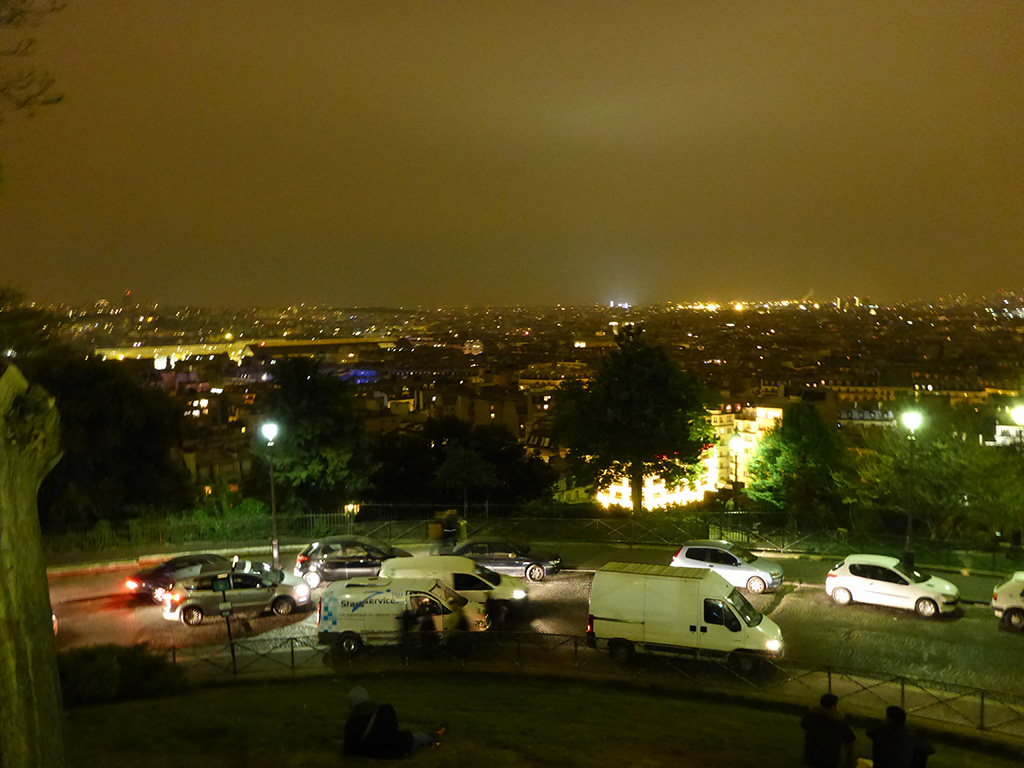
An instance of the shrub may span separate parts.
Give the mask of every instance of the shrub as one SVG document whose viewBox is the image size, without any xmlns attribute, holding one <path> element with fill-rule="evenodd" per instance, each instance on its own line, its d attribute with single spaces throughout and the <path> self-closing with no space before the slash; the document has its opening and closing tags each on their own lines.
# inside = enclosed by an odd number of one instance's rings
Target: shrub
<svg viewBox="0 0 1024 768">
<path fill-rule="evenodd" d="M 165 655 L 151 651 L 146 643 L 134 646 L 102 645 L 69 650 L 58 655 L 58 663 L 64 706 L 69 707 L 102 703 L 171 693 L 180 689 L 184 679 L 182 671 L 173 665 Z"/>
</svg>

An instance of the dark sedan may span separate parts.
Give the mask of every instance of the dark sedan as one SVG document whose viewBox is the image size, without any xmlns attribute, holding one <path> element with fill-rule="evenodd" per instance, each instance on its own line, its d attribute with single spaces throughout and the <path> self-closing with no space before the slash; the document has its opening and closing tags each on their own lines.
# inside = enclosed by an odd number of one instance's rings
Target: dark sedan
<svg viewBox="0 0 1024 768">
<path fill-rule="evenodd" d="M 324 582 L 376 576 L 384 560 L 394 557 L 410 557 L 410 553 L 369 537 L 357 536 L 333 536 L 312 543 L 299 552 L 293 574 L 304 579 L 312 589 Z"/>
<path fill-rule="evenodd" d="M 227 568 L 232 564 L 230 560 L 220 555 L 211 553 L 198 553 L 178 556 L 152 567 L 140 570 L 125 582 L 125 586 L 132 594 L 151 596 L 155 601 L 160 602 L 164 593 L 175 581 L 197 575 L 204 565 L 214 564 Z"/>
<path fill-rule="evenodd" d="M 526 578 L 531 581 L 538 582 L 559 570 L 561 563 L 560 557 L 554 554 L 543 552 L 507 539 L 469 539 L 454 550 L 452 554 L 471 558 L 480 564 L 496 572 Z"/>
</svg>

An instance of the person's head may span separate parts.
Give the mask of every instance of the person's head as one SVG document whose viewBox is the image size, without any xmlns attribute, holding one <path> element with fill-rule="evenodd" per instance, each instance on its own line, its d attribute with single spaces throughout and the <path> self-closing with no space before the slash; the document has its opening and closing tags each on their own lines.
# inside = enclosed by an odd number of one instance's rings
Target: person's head
<svg viewBox="0 0 1024 768">
<path fill-rule="evenodd" d="M 349 693 L 349 706 L 353 709 L 362 704 L 369 701 L 369 695 L 367 690 L 360 686 L 354 686 Z"/>
<path fill-rule="evenodd" d="M 906 722 L 906 714 L 905 710 L 898 706 L 893 705 L 886 708 L 886 719 L 895 725 L 904 725 Z"/>
<path fill-rule="evenodd" d="M 834 709 L 837 707 L 839 699 L 835 694 L 827 693 L 821 696 L 820 701 L 820 706 L 824 709 L 829 710 Z"/>
</svg>

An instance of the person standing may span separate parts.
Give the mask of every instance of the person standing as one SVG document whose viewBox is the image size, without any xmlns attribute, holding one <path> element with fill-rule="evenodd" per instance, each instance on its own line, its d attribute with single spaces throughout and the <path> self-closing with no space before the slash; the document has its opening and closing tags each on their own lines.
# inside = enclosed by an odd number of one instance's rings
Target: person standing
<svg viewBox="0 0 1024 768">
<path fill-rule="evenodd" d="M 906 724 L 906 711 L 897 706 L 889 706 L 886 710 L 886 719 L 879 725 L 866 733 L 873 743 L 872 752 L 874 768 L 926 768 L 927 756 L 935 752 L 927 739 Z"/>
<path fill-rule="evenodd" d="M 853 763 L 853 753 L 852 748 L 855 736 L 838 707 L 838 696 L 827 693 L 821 696 L 818 706 L 811 706 L 801 719 L 801 726 L 805 732 L 804 763 L 811 768 L 846 768 Z"/>
</svg>

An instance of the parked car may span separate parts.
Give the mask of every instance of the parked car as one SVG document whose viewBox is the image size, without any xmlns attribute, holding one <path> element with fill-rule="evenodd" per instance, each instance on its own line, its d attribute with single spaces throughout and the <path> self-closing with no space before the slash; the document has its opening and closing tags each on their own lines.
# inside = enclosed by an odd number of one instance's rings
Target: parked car
<svg viewBox="0 0 1024 768">
<path fill-rule="evenodd" d="M 675 555 L 670 564 L 675 567 L 706 568 L 718 573 L 732 586 L 745 589 L 754 594 L 759 594 L 767 590 L 777 589 L 783 583 L 783 569 L 778 563 L 757 556 L 740 546 L 731 542 L 720 540 L 691 540 L 682 546 Z"/>
<path fill-rule="evenodd" d="M 540 551 L 507 539 L 470 539 L 453 550 L 451 554 L 470 558 L 487 568 L 499 573 L 520 577 L 524 577 L 533 582 L 539 582 L 560 569 L 561 560 L 558 555 Z"/>
<path fill-rule="evenodd" d="M 293 572 L 295 576 L 303 578 L 314 589 L 323 582 L 338 581 L 376 576 L 383 561 L 393 557 L 410 557 L 411 553 L 369 537 L 357 536 L 333 536 L 311 543 L 298 554 Z"/>
<path fill-rule="evenodd" d="M 198 553 L 178 556 L 152 567 L 140 570 L 125 582 L 125 586 L 132 594 L 140 596 L 151 596 L 154 601 L 161 602 L 164 592 L 176 581 L 197 575 L 202 567 L 209 565 L 224 568 L 230 567 L 232 561 L 220 555 L 211 553 Z"/>
<path fill-rule="evenodd" d="M 409 558 L 392 558 L 383 564 L 380 573 L 380 578 L 433 578 L 450 587 L 468 600 L 480 603 L 489 602 L 508 605 L 527 598 L 528 592 L 526 585 L 521 578 L 495 572 L 466 557 L 450 555 L 429 555 Z"/>
<path fill-rule="evenodd" d="M 995 587 L 992 598 L 991 606 L 996 616 L 1000 618 L 1003 624 L 1017 631 L 1024 630 L 1024 571 L 1017 571 L 1010 579 Z"/>
<path fill-rule="evenodd" d="M 959 589 L 949 581 L 906 566 L 896 557 L 867 554 L 852 554 L 834 566 L 826 576 L 825 591 L 837 605 L 846 605 L 856 602 L 914 610 L 922 617 L 930 618 L 941 613 L 951 613 L 957 609 L 960 596 Z"/>
<path fill-rule="evenodd" d="M 207 566 L 199 575 L 176 582 L 163 596 L 163 617 L 169 620 L 181 620 L 185 625 L 198 626 L 206 616 L 220 616 L 226 607 L 234 615 L 257 615 L 270 610 L 277 615 L 287 615 L 297 607 L 309 603 L 310 586 L 300 578 L 260 563 L 254 564 L 244 561 L 235 565 L 235 570 Z"/>
</svg>

